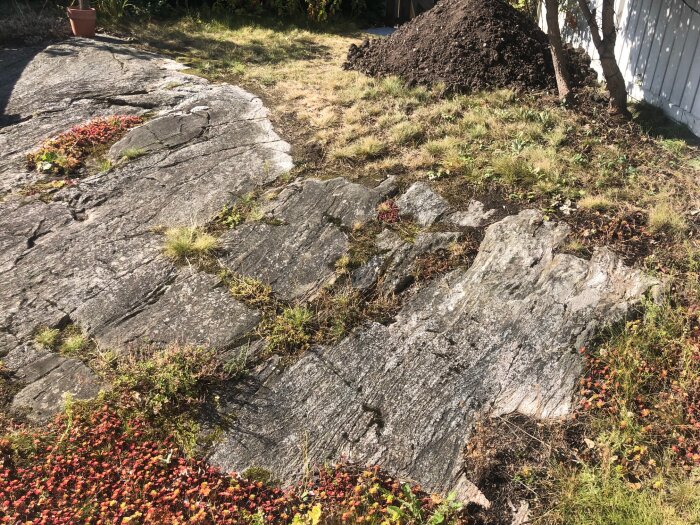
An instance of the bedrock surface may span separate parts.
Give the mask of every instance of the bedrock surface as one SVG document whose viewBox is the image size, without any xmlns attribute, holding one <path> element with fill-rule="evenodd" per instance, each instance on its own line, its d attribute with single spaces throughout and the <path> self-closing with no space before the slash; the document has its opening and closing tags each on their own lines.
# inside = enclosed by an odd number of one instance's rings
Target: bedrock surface
<svg viewBox="0 0 700 525">
<path fill-rule="evenodd" d="M 74 39 L 39 50 L 0 50 L 5 126 L 0 131 L 0 356 L 9 354 L 19 378 L 26 377 L 30 391 L 20 392 L 15 401 L 45 415 L 48 407 L 58 408 L 62 388 L 31 387 L 31 379 L 67 384 L 59 377 L 62 371 L 70 375 L 70 384 L 95 382 L 89 370 L 54 356 L 51 375 L 26 374 L 34 334 L 38 329 L 74 323 L 103 347 L 114 348 L 144 343 L 180 342 L 226 348 L 254 327 L 260 315 L 232 298 L 215 276 L 197 272 L 188 266 L 178 267 L 162 255 L 164 227 L 205 224 L 223 207 L 245 193 L 268 184 L 292 167 L 288 145 L 275 134 L 260 99 L 232 85 L 215 85 L 178 71 L 177 63 L 115 43 Z M 80 179 L 75 185 L 46 196 L 28 195 L 30 185 L 46 176 L 27 168 L 25 156 L 50 137 L 97 116 L 147 113 L 150 118 L 110 149 L 114 168 Z M 143 155 L 126 163 L 121 157 L 126 148 L 138 149 Z M 85 388 L 76 394 L 92 395 L 94 388 Z"/>
<path fill-rule="evenodd" d="M 304 472 L 305 466 L 345 456 L 354 461 L 377 463 L 419 481 L 432 489 L 451 489 L 460 482 L 461 453 L 476 417 L 487 411 L 497 414 L 517 411 L 549 419 L 570 412 L 573 390 L 582 365 L 577 352 L 601 325 L 621 319 L 655 282 L 624 266 L 617 257 L 605 249 L 597 251 L 590 261 L 555 252 L 567 235 L 567 226 L 544 221 L 537 211 L 525 211 L 488 226 L 474 263 L 467 269 L 458 269 L 430 283 L 408 300 L 392 325 L 371 324 L 359 328 L 336 346 L 314 348 L 287 368 L 276 362 L 267 363 L 228 401 L 228 409 L 236 415 L 236 422 L 216 449 L 211 461 L 225 468 L 240 470 L 254 465 L 269 469 L 283 479 L 293 479 Z"/>
</svg>

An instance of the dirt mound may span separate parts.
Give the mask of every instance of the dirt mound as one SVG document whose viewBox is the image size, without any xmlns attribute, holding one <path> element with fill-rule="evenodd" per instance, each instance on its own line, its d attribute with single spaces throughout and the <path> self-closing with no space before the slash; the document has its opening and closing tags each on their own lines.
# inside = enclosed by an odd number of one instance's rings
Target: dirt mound
<svg viewBox="0 0 700 525">
<path fill-rule="evenodd" d="M 506 87 L 528 90 L 549 89 L 556 86 L 547 37 L 533 21 L 501 0 L 441 0 L 435 7 L 402 26 L 389 37 L 364 41 L 360 46 L 351 45 L 345 67 L 373 76 L 398 75 L 411 84 L 431 84 L 444 81 L 449 91 L 470 91 Z M 575 79 L 590 77 L 581 73 L 581 57 L 577 52 L 572 69 L 576 70 Z"/>
</svg>

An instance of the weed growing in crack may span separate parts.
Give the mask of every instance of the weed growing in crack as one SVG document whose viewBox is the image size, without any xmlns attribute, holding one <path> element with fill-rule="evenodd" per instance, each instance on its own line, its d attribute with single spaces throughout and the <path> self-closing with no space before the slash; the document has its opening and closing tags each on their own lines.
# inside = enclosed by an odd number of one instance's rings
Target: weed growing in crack
<svg viewBox="0 0 700 525">
<path fill-rule="evenodd" d="M 122 152 L 121 157 L 123 160 L 128 161 L 136 159 L 146 154 L 146 150 L 142 148 L 127 148 Z"/>
<path fill-rule="evenodd" d="M 402 220 L 392 225 L 391 229 L 395 231 L 400 237 L 404 241 L 410 243 L 414 243 L 418 235 L 422 231 L 419 225 L 409 220 Z"/>
<path fill-rule="evenodd" d="M 226 283 L 232 296 L 238 300 L 255 308 L 264 309 L 270 307 L 273 303 L 272 288 L 268 285 L 254 278 L 246 276 L 234 274 L 230 272 L 224 271 L 221 275 L 222 280 Z"/>
<path fill-rule="evenodd" d="M 338 274 L 342 275 L 347 274 L 350 268 L 351 260 L 348 255 L 343 255 L 336 260 L 334 264 L 335 269 Z"/>
<path fill-rule="evenodd" d="M 257 201 L 258 197 L 255 193 L 251 192 L 243 196 L 232 205 L 223 207 L 216 216 L 213 221 L 213 227 L 219 225 L 227 229 L 233 229 L 245 222 L 250 222 L 262 220 L 264 218 L 264 214 Z"/>
<path fill-rule="evenodd" d="M 59 348 L 59 349 L 62 354 L 69 356 L 77 356 L 86 348 L 89 343 L 88 339 L 82 334 L 78 333 L 65 337 Z"/>
<path fill-rule="evenodd" d="M 43 328 L 35 335 L 34 340 L 37 344 L 48 350 L 57 351 L 66 356 L 80 358 L 86 360 L 88 359 L 94 344 L 80 329 L 77 325 L 71 324 L 62 329 L 52 328 Z"/>
<path fill-rule="evenodd" d="M 56 328 L 51 328 L 47 327 L 42 329 L 35 335 L 34 340 L 37 344 L 47 349 L 54 349 L 58 346 L 60 334 L 60 330 Z"/>
<path fill-rule="evenodd" d="M 213 254 L 218 247 L 219 243 L 218 239 L 212 235 L 205 232 L 202 228 L 194 226 L 180 227 L 169 228 L 165 233 L 165 242 L 164 251 L 165 255 L 178 262 L 200 262 Z"/>
<path fill-rule="evenodd" d="M 365 318 L 364 308 L 366 303 L 360 292 L 351 286 L 343 286 L 333 290 L 324 289 L 310 305 L 314 312 L 314 341 L 320 343 L 331 343 L 339 340 L 348 333 L 350 329 Z"/>
<path fill-rule="evenodd" d="M 447 249 L 440 250 L 426 254 L 418 258 L 415 263 L 413 273 L 416 281 L 424 281 L 445 273 L 460 266 L 465 267 L 471 264 L 478 251 L 479 242 L 476 238 L 468 236 L 459 241 L 451 243 Z"/>
<path fill-rule="evenodd" d="M 310 344 L 312 336 L 311 329 L 311 325 L 313 318 L 312 312 L 304 306 L 298 305 L 284 307 L 279 315 L 275 315 L 272 319 L 262 323 L 261 330 L 266 339 L 267 343 L 268 351 L 275 353 L 288 354 L 306 350 Z"/>
<path fill-rule="evenodd" d="M 391 224 L 395 223 L 399 221 L 399 214 L 400 212 L 398 207 L 393 199 L 389 199 L 381 203 L 377 206 L 377 221 L 387 224 Z"/>
<path fill-rule="evenodd" d="M 381 224 L 375 220 L 364 224 L 360 223 L 356 224 L 348 233 L 350 244 L 347 256 L 349 258 L 348 265 L 348 269 L 352 269 L 357 268 L 366 263 L 375 255 L 379 252 L 376 243 L 376 237 L 381 231 Z"/>
</svg>

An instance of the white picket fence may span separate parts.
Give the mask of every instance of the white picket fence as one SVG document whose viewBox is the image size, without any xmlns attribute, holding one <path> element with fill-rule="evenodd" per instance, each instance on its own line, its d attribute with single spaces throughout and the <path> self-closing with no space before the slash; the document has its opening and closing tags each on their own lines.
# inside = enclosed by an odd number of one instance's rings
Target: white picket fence
<svg viewBox="0 0 700 525">
<path fill-rule="evenodd" d="M 627 83 L 628 91 L 632 98 L 646 101 L 661 108 L 672 118 L 687 125 L 696 135 L 700 134 L 700 14 L 694 12 L 681 0 L 616 0 L 616 26 L 618 30 L 616 53 L 618 63 Z M 599 59 L 586 24 L 577 7 L 561 15 L 563 36 L 566 40 L 586 48 L 593 61 L 593 66 L 602 76 Z M 546 31 L 545 13 L 543 5 L 540 11 L 540 26 Z M 700 0 L 685 0 L 692 6 L 700 11 Z"/>
</svg>

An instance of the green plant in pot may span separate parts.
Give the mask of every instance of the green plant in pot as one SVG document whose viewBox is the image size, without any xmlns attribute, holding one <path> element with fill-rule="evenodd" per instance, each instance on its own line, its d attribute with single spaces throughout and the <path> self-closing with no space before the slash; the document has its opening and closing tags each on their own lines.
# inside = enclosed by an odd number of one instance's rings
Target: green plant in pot
<svg viewBox="0 0 700 525">
<path fill-rule="evenodd" d="M 68 16 L 70 21 L 72 32 L 75 36 L 84 37 L 95 37 L 96 17 L 96 10 L 90 6 L 90 0 L 78 0 L 78 6 L 77 8 L 73 6 L 67 8 Z"/>
</svg>

